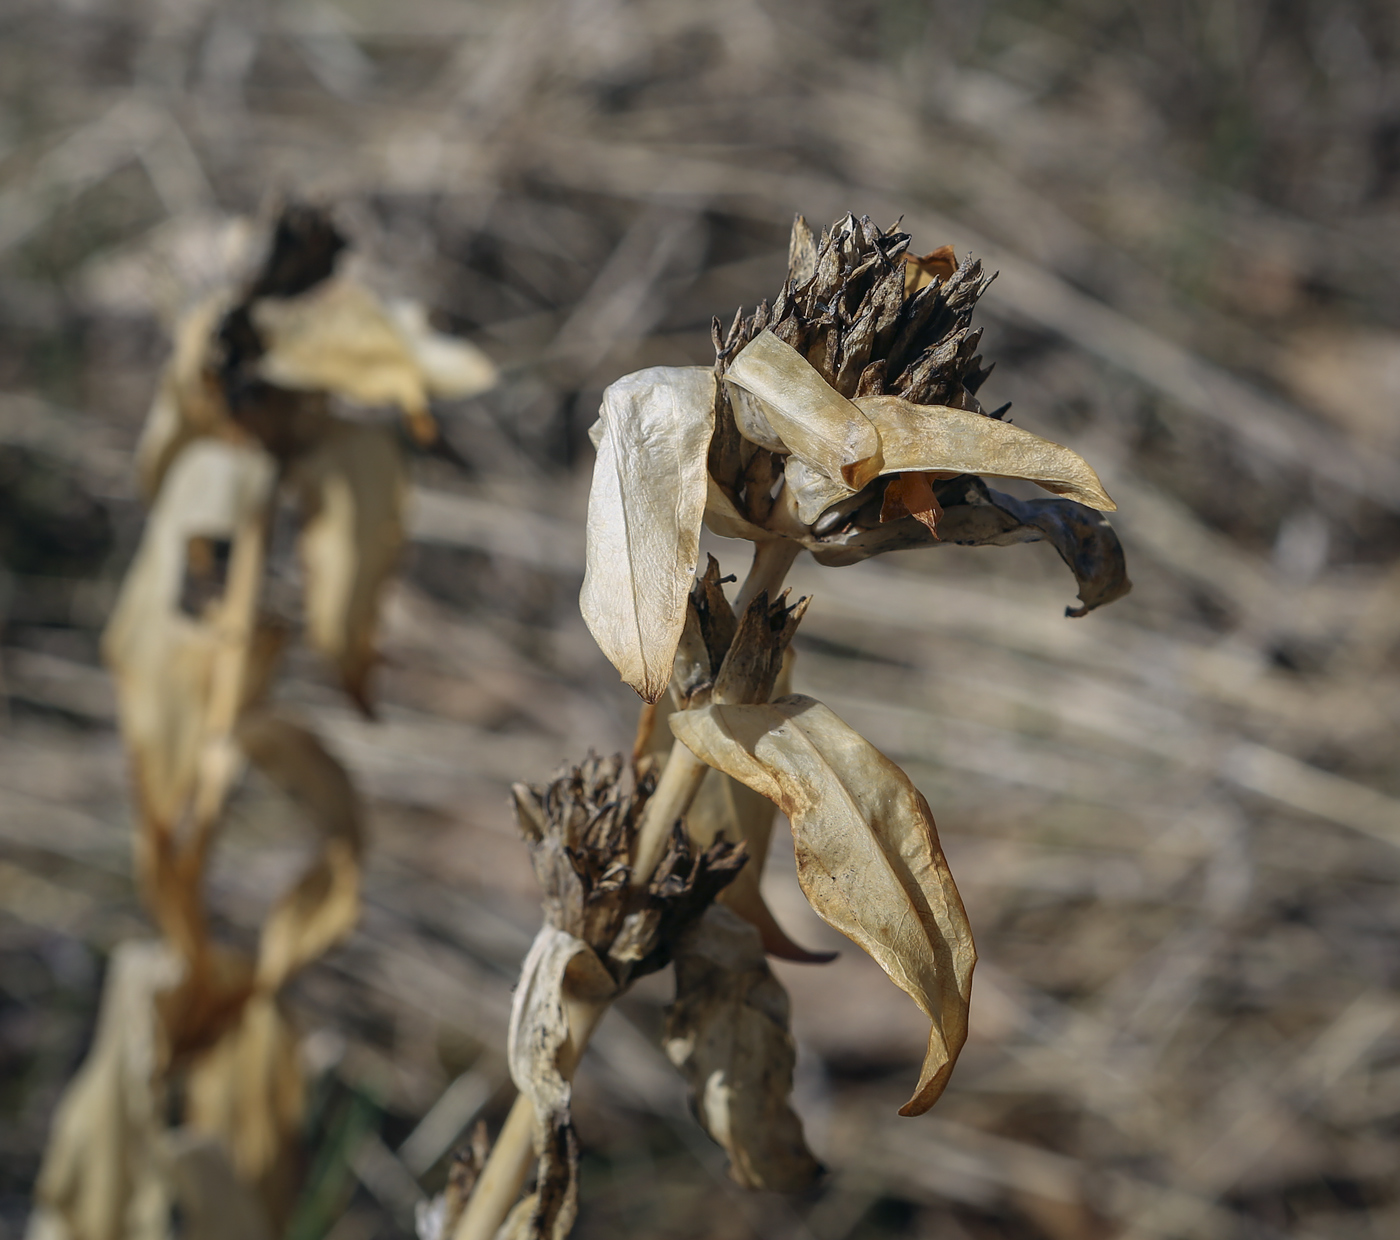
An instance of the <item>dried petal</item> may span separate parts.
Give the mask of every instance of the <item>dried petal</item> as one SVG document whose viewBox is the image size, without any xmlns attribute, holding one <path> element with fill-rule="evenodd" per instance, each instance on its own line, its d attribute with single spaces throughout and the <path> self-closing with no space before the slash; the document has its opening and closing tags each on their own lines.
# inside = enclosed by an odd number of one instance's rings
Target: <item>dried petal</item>
<svg viewBox="0 0 1400 1240">
<path fill-rule="evenodd" d="M 888 483 L 883 497 L 880 519 L 881 523 L 912 516 L 925 526 L 934 538 L 938 539 L 937 524 L 943 513 L 930 482 L 938 475 L 924 472 L 912 472 L 897 475 Z"/>
<path fill-rule="evenodd" d="M 789 1029 L 789 998 L 768 967 L 757 930 L 726 907 L 714 906 L 683 935 L 675 950 L 676 1000 L 667 1012 L 666 1052 L 690 1083 L 693 1106 L 703 1127 L 730 1156 L 729 1176 L 746 1188 L 791 1192 L 809 1186 L 821 1169 L 806 1145 L 800 1120 L 789 1104 L 796 1050 Z"/>
<path fill-rule="evenodd" d="M 794 834 L 799 880 L 812 906 L 823 918 L 866 950 L 932 1020 L 928 1048 L 917 1089 L 900 1114 L 913 1115 L 927 1110 L 942 1092 L 966 1036 L 968 1004 L 975 951 L 965 912 L 945 860 L 928 805 L 903 772 L 819 702 L 799 695 L 758 706 L 713 705 L 671 716 L 672 732 L 705 762 L 770 797 L 789 818 Z"/>
<path fill-rule="evenodd" d="M 686 615 L 686 602 L 699 557 L 699 537 L 709 486 L 706 455 L 714 419 L 714 378 L 708 368 L 653 368 L 628 375 L 604 392 L 601 433 L 590 495 L 587 528 L 587 570 L 579 605 L 595 640 L 626 681 L 648 702 L 655 702 L 666 689 Z"/>
<path fill-rule="evenodd" d="M 876 429 L 858 408 L 838 393 L 804 357 L 769 331 L 760 332 L 730 364 L 725 377 L 761 400 L 766 423 L 791 452 L 827 476 L 859 489 L 881 471 L 880 440 Z"/>
<path fill-rule="evenodd" d="M 304 521 L 299 546 L 306 576 L 305 611 L 308 642 L 336 664 L 348 694 L 368 714 L 370 707 L 368 677 L 377 657 L 374 643 L 380 597 L 396 562 L 404 537 L 404 509 L 407 487 L 400 451 L 391 428 L 336 420 L 329 425 L 314 449 L 296 460 L 289 477 L 300 498 Z"/>
</svg>

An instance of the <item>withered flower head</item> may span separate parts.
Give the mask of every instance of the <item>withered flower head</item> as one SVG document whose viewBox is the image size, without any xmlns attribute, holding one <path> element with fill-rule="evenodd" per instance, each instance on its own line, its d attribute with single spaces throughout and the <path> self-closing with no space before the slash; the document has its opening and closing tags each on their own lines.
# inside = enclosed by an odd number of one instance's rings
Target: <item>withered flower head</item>
<svg viewBox="0 0 1400 1240">
<path fill-rule="evenodd" d="M 1073 616 L 1120 597 L 1129 588 L 1117 539 L 1100 513 L 1115 508 L 1091 467 L 1077 454 L 984 412 L 976 396 L 987 376 L 970 316 L 990 280 L 973 257 L 957 262 L 948 246 L 917 259 L 907 255 L 909 236 L 847 215 L 817 240 L 799 215 L 793 228 L 787 281 L 774 302 L 737 316 L 726 334 L 715 323 L 715 368 L 654 368 L 624 377 L 607 390 L 593 436 L 598 453 L 588 519 L 588 572 L 580 604 L 594 636 L 627 681 L 651 702 L 664 690 L 685 618 L 685 599 L 697 565 L 701 522 L 720 535 L 755 541 L 791 540 L 825 565 L 840 566 L 896 549 L 937 544 L 1000 545 L 1048 538 L 1075 573 L 1083 606 Z M 1024 501 L 989 490 L 982 476 L 1029 479 L 1058 498 Z"/>
</svg>

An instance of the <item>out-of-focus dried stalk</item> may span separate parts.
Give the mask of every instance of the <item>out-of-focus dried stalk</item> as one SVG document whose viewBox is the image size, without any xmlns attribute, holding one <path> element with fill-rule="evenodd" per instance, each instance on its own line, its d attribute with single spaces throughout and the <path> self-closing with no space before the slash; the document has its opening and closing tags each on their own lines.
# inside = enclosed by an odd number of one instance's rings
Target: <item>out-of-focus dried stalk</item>
<svg viewBox="0 0 1400 1240">
<path fill-rule="evenodd" d="M 397 402 L 423 439 L 430 436 L 427 392 L 478 387 L 491 376 L 473 352 L 429 333 L 420 314 L 389 315 L 366 289 L 330 279 L 342 240 L 323 211 L 292 206 L 279 218 L 263 267 L 238 297 L 226 295 L 197 310 L 181 329 L 137 456 L 154 509 L 105 637 L 136 786 L 141 890 L 172 955 L 165 983 L 113 997 L 150 1036 L 138 1045 L 109 1028 L 74 1087 L 74 1099 L 99 1099 L 110 1122 L 94 1134 L 83 1102 L 64 1106 L 56 1121 L 38 1199 L 48 1224 L 75 1240 L 117 1235 L 131 1209 L 154 1217 L 177 1195 L 193 1219 L 245 1218 L 249 1236 L 281 1230 L 299 1187 L 304 1090 L 297 1034 L 282 1010 L 281 992 L 291 977 L 349 932 L 358 916 L 363 813 L 349 776 L 312 733 L 263 703 L 287 627 L 264 612 L 268 548 L 279 483 L 287 483 L 302 500 L 306 623 L 310 643 L 336 662 L 350 696 L 367 712 L 379 598 L 402 541 L 403 471 L 392 435 L 330 415 L 326 395 Z M 320 837 L 312 863 L 267 915 L 254 960 L 214 943 L 204 909 L 205 871 L 233 786 L 250 761 L 304 811 Z M 78 1173 L 83 1161 L 120 1162 L 127 1142 L 138 1144 L 140 1168 L 130 1176 Z M 177 1083 L 190 1139 L 166 1132 L 162 1098 Z M 143 1077 L 123 1063 L 144 1055 Z"/>
</svg>

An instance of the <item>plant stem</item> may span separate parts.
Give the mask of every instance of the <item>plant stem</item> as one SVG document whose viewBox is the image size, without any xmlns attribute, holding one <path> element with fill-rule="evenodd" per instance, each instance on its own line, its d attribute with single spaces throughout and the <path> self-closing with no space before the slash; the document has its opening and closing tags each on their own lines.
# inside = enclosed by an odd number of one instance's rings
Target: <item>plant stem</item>
<svg viewBox="0 0 1400 1240">
<path fill-rule="evenodd" d="M 534 1143 L 535 1113 L 531 1099 L 523 1093 L 518 1095 L 494 1145 L 451 1240 L 491 1240 L 519 1198 L 521 1188 L 536 1154 Z M 565 998 L 570 1033 L 556 1060 L 565 1080 L 571 1080 L 594 1029 L 610 1005 L 609 1001 L 584 1001 Z"/>
<path fill-rule="evenodd" d="M 518 1095 L 471 1195 L 451 1240 L 492 1240 L 516 1202 L 534 1157 L 534 1107 L 527 1095 Z M 643 810 L 630 877 L 633 888 L 648 882 L 665 850 L 674 823 L 685 816 L 709 768 L 677 739 L 674 744 L 657 785 Z M 801 547 L 795 541 L 780 539 L 756 544 L 752 566 L 735 602 L 735 612 L 741 614 L 761 591 L 767 591 L 770 600 L 776 596 Z M 586 1045 L 610 1001 L 584 1003 L 568 1000 L 570 1038 L 559 1058 L 560 1072 L 570 1081 Z"/>
<path fill-rule="evenodd" d="M 753 563 L 734 604 L 734 611 L 737 616 L 742 616 L 759 592 L 766 590 L 770 601 L 775 599 L 784 579 L 802 548 L 798 543 L 790 539 L 782 538 L 755 544 Z"/>
<path fill-rule="evenodd" d="M 673 824 L 687 812 L 709 768 L 679 741 L 675 741 L 655 790 L 645 805 L 638 828 L 635 856 L 631 871 L 631 886 L 642 887 L 649 881 L 670 839 Z"/>
</svg>

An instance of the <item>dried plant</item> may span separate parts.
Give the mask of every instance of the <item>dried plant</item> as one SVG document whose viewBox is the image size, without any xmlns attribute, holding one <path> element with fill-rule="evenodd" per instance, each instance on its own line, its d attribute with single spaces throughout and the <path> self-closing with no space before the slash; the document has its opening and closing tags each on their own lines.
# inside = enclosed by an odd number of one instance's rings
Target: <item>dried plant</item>
<svg viewBox="0 0 1400 1240">
<path fill-rule="evenodd" d="M 245 285 L 194 309 L 182 323 L 138 452 L 139 479 L 152 504 L 144 535 L 105 633 L 104 654 L 113 673 L 135 792 L 137 877 L 162 941 L 124 944 L 115 954 L 93 1049 L 59 1108 L 37 1193 L 46 1235 L 83 1240 L 164 1238 L 176 1202 L 193 1235 L 279 1235 L 300 1182 L 298 1149 L 304 1100 L 297 1036 L 279 1000 L 285 982 L 352 929 L 358 910 L 364 811 L 347 773 L 311 731 L 270 701 L 270 685 L 292 625 L 270 608 L 267 592 L 269 533 L 284 495 L 298 510 L 305 638 L 334 664 L 349 696 L 368 713 L 378 602 L 403 538 L 404 466 L 392 428 L 334 413 L 331 398 L 399 408 L 420 441 L 434 437 L 428 394 L 472 392 L 492 382 L 491 364 L 472 347 L 427 332 L 421 311 L 386 308 L 368 289 L 333 275 L 343 241 L 325 211 L 293 205 L 281 213 L 262 269 Z M 205 908 L 204 879 L 231 791 L 249 763 L 297 803 L 320 841 L 308 869 L 272 904 L 253 958 L 213 941 Z"/>
<path fill-rule="evenodd" d="M 570 1078 L 599 1016 L 638 975 L 674 962 L 677 988 L 666 1031 L 667 1052 L 689 1081 L 697 1117 L 730 1157 L 730 1176 L 747 1187 L 800 1189 L 819 1173 L 788 1100 L 794 1059 L 786 998 L 763 953 L 815 959 L 788 939 L 764 905 L 757 881 L 777 808 L 790 820 L 801 888 L 819 915 L 867 951 L 930 1019 L 923 1070 L 901 1115 L 924 1114 L 942 1094 L 964 1042 L 976 949 L 928 804 L 904 773 L 819 701 L 787 691 L 785 663 L 808 600 L 790 606 L 781 582 L 803 548 L 824 565 L 846 565 L 886 551 L 947 542 L 982 546 L 1048 539 L 1076 575 L 1083 614 L 1129 590 L 1118 540 L 1100 513 L 1115 507 L 1081 457 L 982 410 L 975 395 L 986 376 L 968 320 L 989 280 L 972 258 L 958 263 L 949 248 L 911 258 L 908 235 L 847 216 L 816 239 L 799 216 L 792 232 L 788 279 L 777 300 L 715 332 L 715 368 L 652 368 L 610 385 L 591 435 L 597 451 L 588 516 L 583 615 L 600 647 L 645 702 L 631 767 L 594 758 L 542 788 L 516 788 L 516 811 L 545 894 L 545 922 L 527 958 L 512 1010 L 509 1057 L 520 1096 L 454 1230 L 455 1240 L 565 1237 L 576 1215 L 577 1146 L 570 1117 Z M 731 607 L 714 558 L 697 581 L 701 526 L 755 543 L 753 566 Z M 1056 497 L 1025 502 L 988 489 L 982 475 L 1032 480 Z M 515 1202 L 532 1157 L 539 1160 L 535 1191 Z"/>
</svg>

